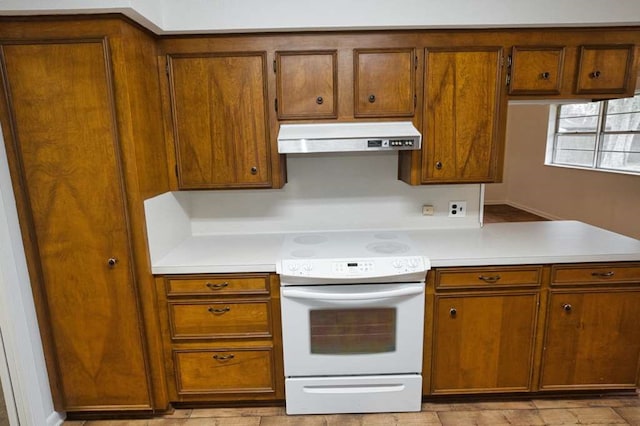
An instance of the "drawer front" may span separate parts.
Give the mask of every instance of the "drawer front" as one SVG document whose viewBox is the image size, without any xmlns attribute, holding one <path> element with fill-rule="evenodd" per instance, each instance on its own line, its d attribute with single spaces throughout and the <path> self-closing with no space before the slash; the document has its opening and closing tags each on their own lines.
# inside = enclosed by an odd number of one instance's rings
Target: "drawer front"
<svg viewBox="0 0 640 426">
<path fill-rule="evenodd" d="M 214 276 L 184 279 L 168 279 L 166 288 L 168 296 L 193 295 L 256 294 L 269 294 L 268 279 L 269 275 L 263 275 L 236 277 L 222 276 Z"/>
<path fill-rule="evenodd" d="M 538 286 L 541 284 L 542 272 L 542 266 L 533 266 L 531 267 L 498 267 L 476 268 L 455 268 L 440 270 L 436 270 L 436 288 L 442 289 L 451 288 L 492 288 L 506 286 Z"/>
<path fill-rule="evenodd" d="M 509 86 L 509 95 L 546 94 L 559 94 L 561 88 L 564 51 L 564 47 L 513 47 L 512 54 L 512 61 L 511 80 Z"/>
<path fill-rule="evenodd" d="M 173 356 L 177 389 L 179 395 L 198 394 L 252 393 L 275 393 L 275 385 L 273 369 L 273 352 L 271 348 L 232 348 L 227 350 L 174 350 Z"/>
<path fill-rule="evenodd" d="M 577 78 L 576 93 L 580 94 L 619 93 L 624 93 L 629 88 L 636 76 L 632 73 L 633 61 L 633 53 L 634 47 L 631 45 L 605 45 L 601 46 L 581 46 L 580 51 L 579 68 Z"/>
<path fill-rule="evenodd" d="M 271 337 L 270 310 L 270 301 L 257 301 L 247 302 L 235 301 L 231 303 L 217 302 L 172 302 L 168 303 L 170 326 L 173 339 L 221 338 L 264 337 Z"/>
<path fill-rule="evenodd" d="M 591 284 L 626 284 L 633 283 L 640 284 L 640 264 L 619 265 L 613 264 L 587 264 L 589 265 L 555 266 L 552 268 L 551 281 L 552 285 L 568 285 Z"/>
</svg>

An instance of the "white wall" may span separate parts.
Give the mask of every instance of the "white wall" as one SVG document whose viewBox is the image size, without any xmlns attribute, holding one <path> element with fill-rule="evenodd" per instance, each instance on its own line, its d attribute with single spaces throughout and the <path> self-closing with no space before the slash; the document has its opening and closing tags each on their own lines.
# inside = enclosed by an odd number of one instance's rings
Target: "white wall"
<svg viewBox="0 0 640 426">
<path fill-rule="evenodd" d="M 499 185 L 486 185 L 485 199 L 487 203 L 504 202 L 550 218 L 582 221 L 612 231 L 640 239 L 640 176 L 546 166 L 544 165 L 549 117 L 549 105 L 510 105 L 508 112 L 504 183 Z"/>
<path fill-rule="evenodd" d="M 451 0 L 445 1 L 405 0 L 388 1 L 380 0 L 278 0 L 272 1 L 254 0 L 58 0 L 0 0 L 0 14 L 73 13 L 93 13 L 116 12 L 123 13 L 158 33 L 210 32 L 331 29 L 411 28 L 487 27 L 606 25 L 640 25 L 640 2 L 636 0 L 617 0 L 613 2 L 598 0 Z"/>
</svg>

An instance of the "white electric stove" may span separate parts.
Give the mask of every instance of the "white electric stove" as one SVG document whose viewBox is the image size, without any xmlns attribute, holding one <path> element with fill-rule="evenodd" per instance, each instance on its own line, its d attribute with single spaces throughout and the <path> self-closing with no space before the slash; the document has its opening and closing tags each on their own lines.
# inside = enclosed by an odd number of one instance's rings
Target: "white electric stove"
<svg viewBox="0 0 640 426">
<path fill-rule="evenodd" d="M 430 266 L 429 259 L 422 255 L 407 233 L 387 231 L 359 231 L 291 234 L 285 238 L 277 271 L 280 275 L 287 414 L 298 414 L 419 411 L 421 406 L 423 329 L 425 276 Z"/>
</svg>

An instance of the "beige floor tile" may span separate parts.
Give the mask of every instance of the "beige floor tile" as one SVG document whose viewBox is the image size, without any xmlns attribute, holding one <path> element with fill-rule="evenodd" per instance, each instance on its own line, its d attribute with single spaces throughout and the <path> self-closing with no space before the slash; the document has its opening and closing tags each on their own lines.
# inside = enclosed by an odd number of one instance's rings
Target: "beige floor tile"
<svg viewBox="0 0 640 426">
<path fill-rule="evenodd" d="M 532 401 L 535 406 L 540 409 L 551 409 L 576 408 L 589 407 L 589 399 L 534 399 Z"/>
<path fill-rule="evenodd" d="M 447 426 L 476 425 L 487 425 L 494 426 L 511 425 L 510 421 L 502 411 L 447 411 L 443 412 L 438 412 L 438 416 L 440 419 L 442 425 Z"/>
<path fill-rule="evenodd" d="M 84 420 L 72 420 L 68 421 L 64 421 L 63 423 L 63 426 L 81 426 L 85 425 L 86 421 Z"/>
<path fill-rule="evenodd" d="M 471 403 L 448 403 L 428 402 L 422 403 L 422 411 L 465 411 L 488 410 L 506 410 L 535 409 L 536 407 L 531 400 L 525 401 L 495 401 Z"/>
<path fill-rule="evenodd" d="M 162 416 L 162 418 L 169 419 L 173 419 L 188 418 L 190 417 L 192 412 L 193 412 L 193 409 L 175 409 L 173 413 L 167 414 Z"/>
<path fill-rule="evenodd" d="M 409 413 L 388 413 L 366 414 L 362 414 L 362 425 L 433 425 L 440 425 L 441 423 L 436 413 L 434 412 L 413 412 Z"/>
<path fill-rule="evenodd" d="M 640 398 L 637 396 L 628 396 L 630 397 L 607 398 L 603 398 L 593 399 L 589 400 L 589 407 L 633 407 L 635 406 L 640 407 Z"/>
<path fill-rule="evenodd" d="M 214 417 L 241 417 L 254 416 L 258 417 L 267 416 L 280 416 L 285 415 L 284 407 L 278 406 L 274 407 L 251 407 L 229 408 L 220 408 L 194 409 L 189 418 Z"/>
<path fill-rule="evenodd" d="M 544 421 L 540 416 L 538 409 L 515 409 L 513 410 L 499 410 L 507 419 L 511 425 L 526 426 L 545 425 Z"/>
<path fill-rule="evenodd" d="M 630 424 L 633 425 L 640 425 L 640 405 L 635 407 L 620 407 L 613 409 Z"/>
<path fill-rule="evenodd" d="M 570 409 L 571 412 L 576 415 L 581 425 L 582 424 L 608 424 L 612 425 L 617 424 L 626 424 L 626 421 L 611 408 L 607 407 L 595 407 L 591 408 L 582 408 Z"/>
<path fill-rule="evenodd" d="M 610 407 L 633 406 L 640 406 L 640 398 L 637 396 L 619 397 L 588 398 L 582 399 L 536 399 L 532 401 L 535 406 L 540 409 L 555 408 L 575 408 L 598 407 Z"/>
<path fill-rule="evenodd" d="M 261 417 L 225 417 L 223 418 L 193 418 L 185 419 L 184 423 L 181 423 L 181 426 L 260 426 Z"/>
<path fill-rule="evenodd" d="M 148 426 L 150 419 L 125 419 L 121 420 L 91 420 L 86 422 L 83 426 Z"/>
<path fill-rule="evenodd" d="M 259 425 L 262 426 L 327 426 L 327 419 L 322 415 L 317 415 L 301 416 L 295 415 L 297 416 L 278 416 L 262 417 Z"/>
</svg>

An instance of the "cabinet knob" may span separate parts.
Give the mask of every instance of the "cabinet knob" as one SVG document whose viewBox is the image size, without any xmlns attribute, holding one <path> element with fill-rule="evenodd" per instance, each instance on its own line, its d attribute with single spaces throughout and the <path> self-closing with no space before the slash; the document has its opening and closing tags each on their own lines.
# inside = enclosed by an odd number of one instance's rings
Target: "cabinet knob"
<svg viewBox="0 0 640 426">
<path fill-rule="evenodd" d="M 597 79 L 601 76 L 601 72 L 598 70 L 596 70 L 589 74 L 589 77 L 592 79 Z"/>
<path fill-rule="evenodd" d="M 572 310 L 572 305 L 567 303 L 566 303 L 562 305 L 562 309 L 566 312 L 571 312 Z"/>
<path fill-rule="evenodd" d="M 443 166 L 443 164 L 439 161 L 435 163 L 435 167 L 437 170 L 441 170 Z"/>
<path fill-rule="evenodd" d="M 233 359 L 235 356 L 234 354 L 220 355 L 215 354 L 212 358 L 219 361 L 224 361 Z"/>
<path fill-rule="evenodd" d="M 110 258 L 107 261 L 108 266 L 111 268 L 116 267 L 114 266 L 118 263 L 118 259 L 114 257 Z"/>
<path fill-rule="evenodd" d="M 374 94 L 370 94 L 372 95 L 369 95 L 368 100 L 370 103 L 374 103 L 376 99 L 376 98 Z"/>
<path fill-rule="evenodd" d="M 541 79 L 545 80 L 549 80 L 550 76 L 550 73 L 548 72 L 542 72 L 540 75 Z"/>
<path fill-rule="evenodd" d="M 217 314 L 223 314 L 231 310 L 229 306 L 225 306 L 224 308 L 220 308 L 218 309 L 211 307 L 207 308 L 210 313 Z"/>
<path fill-rule="evenodd" d="M 450 308 L 449 313 L 451 317 L 455 317 L 457 314 L 457 309 L 455 307 L 451 307 L 453 308 Z"/>
<path fill-rule="evenodd" d="M 495 283 L 502 278 L 501 277 L 500 275 L 488 276 L 480 275 L 478 278 L 478 279 L 488 283 Z"/>
<path fill-rule="evenodd" d="M 318 96 L 316 99 L 316 103 L 319 105 L 322 105 L 324 101 L 322 96 Z"/>
<path fill-rule="evenodd" d="M 214 290 L 219 290 L 227 287 L 229 284 L 228 282 L 218 283 L 214 284 L 210 282 L 208 282 L 205 284 L 209 289 Z"/>
<path fill-rule="evenodd" d="M 252 175 L 256 175 L 258 171 L 257 167 L 253 166 L 255 167 L 251 167 L 250 171 Z"/>
</svg>

